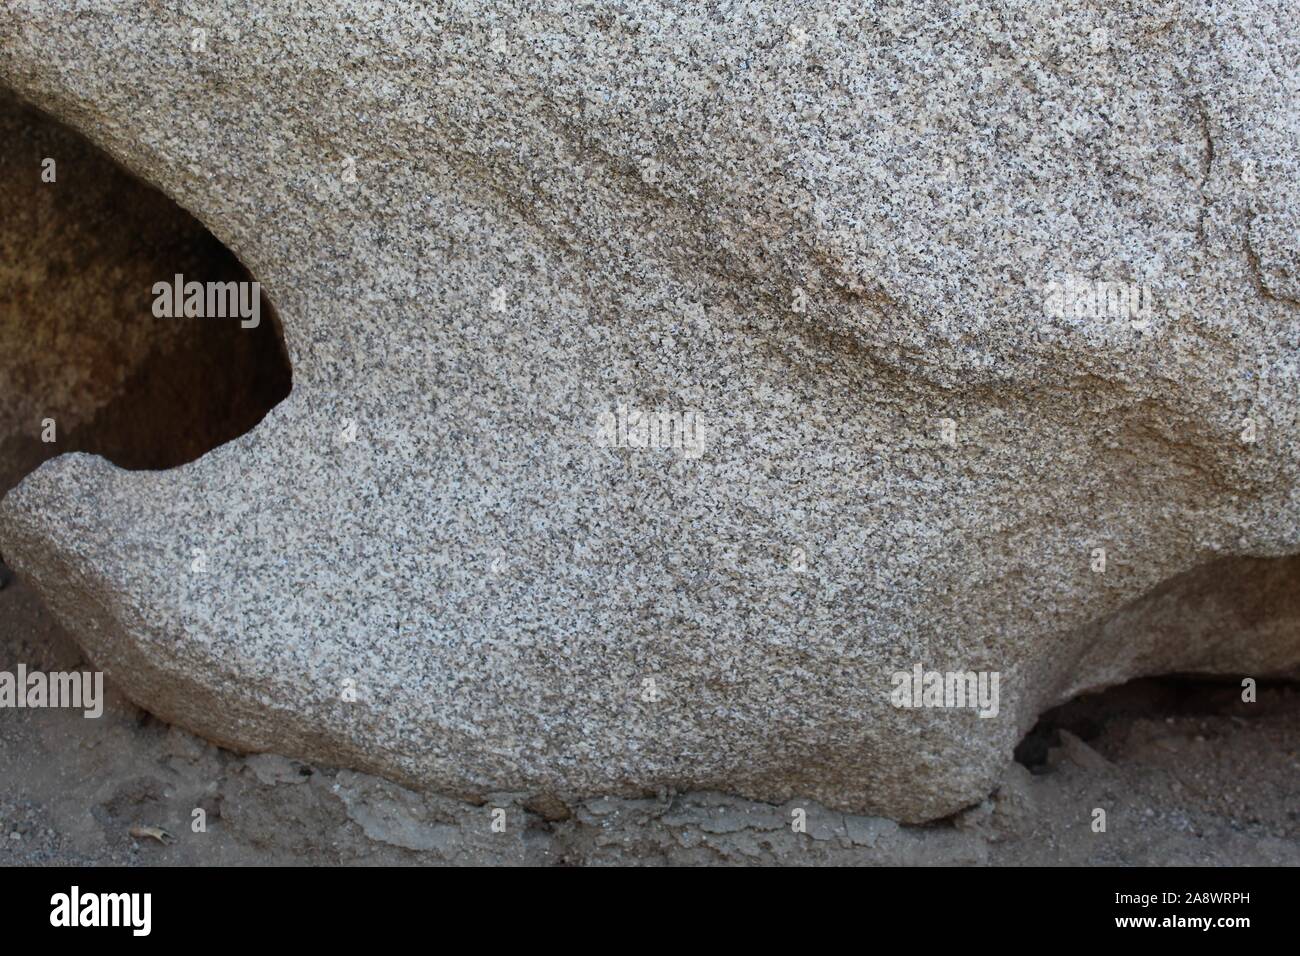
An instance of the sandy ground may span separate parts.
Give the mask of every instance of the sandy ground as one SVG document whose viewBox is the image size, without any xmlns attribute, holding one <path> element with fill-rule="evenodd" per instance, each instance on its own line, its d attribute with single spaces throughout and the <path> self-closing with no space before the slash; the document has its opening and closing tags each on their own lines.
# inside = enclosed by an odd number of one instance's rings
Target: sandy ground
<svg viewBox="0 0 1300 956">
<path fill-rule="evenodd" d="M 1300 865 L 1300 688 L 1284 685 L 1262 687 L 1257 704 L 1242 704 L 1235 686 L 1148 680 L 1079 700 L 1051 714 L 1022 745 L 997 791 L 982 805 L 929 827 L 906 827 L 878 818 L 848 816 L 805 801 L 776 806 L 710 793 L 663 793 L 641 800 L 594 799 L 577 806 L 523 805 L 506 793 L 481 806 L 409 791 L 376 777 L 302 763 L 274 755 L 242 755 L 218 748 L 135 707 L 109 685 L 104 716 L 92 720 L 67 710 L 0 710 L 0 865 L 27 864 L 607 864 L 1269 864 Z M 0 669 L 85 669 L 80 651 L 20 580 L 0 591 Z M 806 833 L 794 833 L 791 824 L 796 806 L 807 811 Z M 1092 832 L 1093 808 L 1107 810 L 1106 833 Z M 130 833 L 142 825 L 167 832 L 166 842 Z M 207 829 L 196 831 L 194 810 L 202 810 Z"/>
</svg>

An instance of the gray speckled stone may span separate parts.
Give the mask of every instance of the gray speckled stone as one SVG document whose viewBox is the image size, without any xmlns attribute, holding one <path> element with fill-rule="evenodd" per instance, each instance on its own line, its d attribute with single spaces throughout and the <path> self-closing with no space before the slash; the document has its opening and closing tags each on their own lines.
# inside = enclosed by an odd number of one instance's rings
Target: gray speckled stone
<svg viewBox="0 0 1300 956">
<path fill-rule="evenodd" d="M 1163 670 L 1278 673 L 1300 660 L 1295 626 L 1184 643 L 1175 628 L 1095 626 L 1169 578 L 1225 555 L 1282 555 L 1300 546 L 1297 476 L 1298 36 L 1291 4 L 1005 3 L 656 3 L 532 5 L 193 0 L 182 12 L 66 0 L 14 0 L 0 26 L 0 78 L 78 127 L 196 214 L 245 261 L 279 306 L 293 365 L 294 392 L 251 433 L 176 471 L 128 474 L 88 455 L 59 458 L 28 478 L 0 507 L 0 546 L 123 688 L 147 708 L 221 742 L 367 769 L 445 792 L 639 793 L 669 786 L 718 789 L 777 802 L 796 795 L 909 821 L 935 818 L 981 800 L 1038 712 L 1083 689 Z M 891 673 L 913 667 L 1000 672 L 1000 715 L 890 706 Z M 704 452 L 607 447 L 599 417 L 620 405 L 698 415 Z M 1155 308 L 1140 320 L 1050 314 L 1051 284 L 1072 276 L 1144 286 Z"/>
</svg>

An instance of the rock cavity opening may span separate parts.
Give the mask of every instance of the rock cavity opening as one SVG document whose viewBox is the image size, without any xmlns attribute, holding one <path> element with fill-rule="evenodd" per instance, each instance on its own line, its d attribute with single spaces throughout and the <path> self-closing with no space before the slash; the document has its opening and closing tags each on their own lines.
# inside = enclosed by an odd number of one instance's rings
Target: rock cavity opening
<svg viewBox="0 0 1300 956">
<path fill-rule="evenodd" d="M 1277 557 L 1226 556 L 1210 561 L 1166 580 L 1113 615 L 1071 636 L 1069 644 L 1082 649 L 1075 671 L 1085 673 L 1148 674 L 1101 690 L 1084 690 L 1043 713 L 1015 750 L 1015 760 L 1035 772 L 1047 771 L 1050 751 L 1062 745 L 1062 731 L 1085 743 L 1102 735 L 1108 723 L 1125 720 L 1177 720 L 1187 717 L 1226 717 L 1244 721 L 1267 714 L 1283 689 L 1289 693 L 1300 687 L 1300 671 L 1294 663 L 1300 650 L 1300 554 Z M 1246 679 L 1253 683 L 1254 703 L 1243 700 Z M 1171 659 L 1179 662 L 1176 668 L 1167 667 Z"/>
<path fill-rule="evenodd" d="M 1036 775 L 1051 772 L 1051 751 L 1069 743 L 1063 732 L 1089 745 L 1101 738 L 1109 724 L 1139 721 L 1181 721 L 1191 718 L 1229 718 L 1235 722 L 1245 722 L 1296 709 L 1300 685 L 1285 679 L 1256 681 L 1254 701 L 1244 701 L 1241 679 L 1192 675 L 1168 675 L 1159 677 L 1141 678 L 1098 692 L 1083 694 L 1044 713 L 1015 749 L 1015 760 Z"/>
<path fill-rule="evenodd" d="M 232 252 L 168 197 L 130 174 L 82 136 L 0 88 L 0 497 L 48 458 L 71 451 L 94 452 L 127 469 L 165 469 L 186 463 L 252 429 L 291 389 L 291 371 L 280 323 L 268 299 Z M 160 303 L 161 283 L 176 284 L 201 283 L 205 296 L 178 312 Z"/>
</svg>

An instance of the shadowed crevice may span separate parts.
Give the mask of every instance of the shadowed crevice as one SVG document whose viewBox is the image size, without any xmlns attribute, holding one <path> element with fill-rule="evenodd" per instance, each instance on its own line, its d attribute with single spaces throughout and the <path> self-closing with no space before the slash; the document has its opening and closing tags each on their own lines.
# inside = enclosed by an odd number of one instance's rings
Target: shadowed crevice
<svg viewBox="0 0 1300 956">
<path fill-rule="evenodd" d="M 1049 772 L 1049 752 L 1063 743 L 1061 732 L 1066 731 L 1088 744 L 1100 737 L 1110 722 L 1140 719 L 1161 720 L 1194 717 L 1227 717 L 1237 721 L 1251 720 L 1272 715 L 1279 707 L 1294 707 L 1290 694 L 1280 693 L 1297 687 L 1294 682 L 1279 680 L 1259 681 L 1256 686 L 1256 699 L 1252 704 L 1242 700 L 1241 679 L 1192 675 L 1167 675 L 1153 678 L 1140 678 L 1100 692 L 1083 694 L 1044 713 L 1015 749 L 1015 760 L 1035 774 Z"/>
<path fill-rule="evenodd" d="M 186 283 L 250 283 L 254 281 L 234 254 L 175 202 L 125 170 L 83 137 L 0 89 L 0 377 L 0 496 L 48 458 L 74 451 L 95 453 L 127 469 L 165 469 L 187 463 L 252 429 L 291 390 L 291 370 L 278 317 L 263 293 L 256 327 L 245 327 L 238 316 L 171 318 L 154 315 L 155 285 L 183 274 Z"/>
<path fill-rule="evenodd" d="M 1213 560 L 1167 579 L 1105 619 L 1069 636 L 1068 645 L 1081 648 L 1074 672 L 1147 675 L 1104 689 L 1087 690 L 1044 712 L 1016 749 L 1014 759 L 1034 771 L 1043 768 L 1051 747 L 1060 746 L 1062 729 L 1086 742 L 1100 735 L 1109 720 L 1193 716 L 1228 716 L 1245 720 L 1268 712 L 1270 692 L 1300 682 L 1294 662 L 1300 655 L 1300 554 L 1274 558 L 1234 556 Z M 1242 701 L 1243 679 L 1255 681 L 1255 703 Z M 1182 663 L 1176 673 L 1164 665 L 1176 651 Z"/>
</svg>

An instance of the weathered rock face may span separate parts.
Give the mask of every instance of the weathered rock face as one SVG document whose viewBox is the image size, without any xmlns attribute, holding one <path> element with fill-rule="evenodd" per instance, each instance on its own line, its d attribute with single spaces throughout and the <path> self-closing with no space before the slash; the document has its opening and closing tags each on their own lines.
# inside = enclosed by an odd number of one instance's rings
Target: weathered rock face
<svg viewBox="0 0 1300 956">
<path fill-rule="evenodd" d="M 1197 566 L 1242 569 L 1300 547 L 1297 483 L 1298 37 L 1286 4 L 1247 2 L 1225 8 L 1014 4 L 813 5 L 566 7 L 540 15 L 512 2 L 484 7 L 197 1 L 182 15 L 28 0 L 0 25 L 0 78 L 75 125 L 206 222 L 247 264 L 281 309 L 295 389 L 253 432 L 175 471 L 130 474 L 83 454 L 48 462 L 0 505 L 0 546 L 122 687 L 153 712 L 226 743 L 363 768 L 447 792 L 634 793 L 670 786 L 718 789 L 777 802 L 797 795 L 906 820 L 934 819 L 982 798 L 1037 713 L 1077 691 L 1163 670 L 1267 676 L 1300 662 L 1292 604 L 1270 590 L 1281 620 L 1252 621 L 1251 636 L 1184 638 L 1155 588 Z M 998 673 L 999 710 L 893 706 L 894 673 L 924 670 Z M 638 411 L 674 415 L 678 430 L 650 441 Z"/>
<path fill-rule="evenodd" d="M 179 272 L 200 281 L 239 281 L 248 277 L 233 255 L 170 199 L 126 173 L 84 139 L 0 89 L 0 387 L 0 495 L 43 460 L 67 450 L 92 450 L 129 469 L 177 466 L 250 429 L 289 389 L 288 365 L 273 318 L 254 331 L 197 320 L 154 317 L 152 283 Z"/>
</svg>

